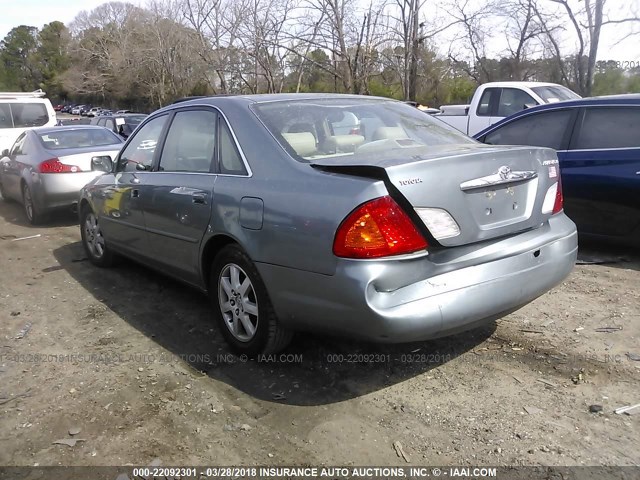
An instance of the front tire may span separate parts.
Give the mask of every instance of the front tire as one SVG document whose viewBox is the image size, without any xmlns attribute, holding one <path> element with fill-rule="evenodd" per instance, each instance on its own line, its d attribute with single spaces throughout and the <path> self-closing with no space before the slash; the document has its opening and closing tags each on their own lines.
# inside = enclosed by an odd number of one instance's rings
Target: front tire
<svg viewBox="0 0 640 480">
<path fill-rule="evenodd" d="M 264 284 L 254 264 L 242 249 L 236 245 L 227 245 L 215 257 L 211 271 L 210 284 L 210 295 L 215 319 L 227 343 L 238 353 L 249 355 L 277 353 L 286 347 L 292 339 L 292 332 L 279 323 Z"/>
<path fill-rule="evenodd" d="M 82 208 L 80 219 L 80 227 L 83 247 L 89 259 L 95 266 L 107 268 L 113 265 L 114 261 L 114 255 L 108 246 L 105 240 L 96 214 L 87 205 Z"/>
</svg>

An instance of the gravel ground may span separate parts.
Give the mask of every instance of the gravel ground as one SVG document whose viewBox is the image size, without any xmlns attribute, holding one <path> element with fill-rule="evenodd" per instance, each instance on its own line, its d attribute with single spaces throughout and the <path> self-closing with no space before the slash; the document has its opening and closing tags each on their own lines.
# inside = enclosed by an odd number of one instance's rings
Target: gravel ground
<svg viewBox="0 0 640 480">
<path fill-rule="evenodd" d="M 515 313 L 486 328 L 435 341 L 393 346 L 373 345 L 320 336 L 298 335 L 284 355 L 247 360 L 231 355 L 210 320 L 207 297 L 128 261 L 111 270 L 96 269 L 85 259 L 75 217 L 61 214 L 42 227 L 27 226 L 20 205 L 0 200 L 0 465 L 120 465 L 127 464 L 292 465 L 316 464 L 369 465 L 636 465 L 640 464 L 640 415 L 614 414 L 616 407 L 640 403 L 640 255 L 601 247 L 581 250 L 583 261 L 562 285 Z M 590 405 L 601 405 L 601 413 L 589 413 Z"/>
</svg>

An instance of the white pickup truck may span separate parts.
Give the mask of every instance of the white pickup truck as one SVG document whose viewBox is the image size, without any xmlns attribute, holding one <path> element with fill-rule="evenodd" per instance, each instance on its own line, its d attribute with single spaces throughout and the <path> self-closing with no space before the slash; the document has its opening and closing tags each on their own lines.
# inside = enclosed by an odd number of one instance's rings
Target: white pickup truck
<svg viewBox="0 0 640 480">
<path fill-rule="evenodd" d="M 566 87 L 557 84 L 537 82 L 492 82 L 481 85 L 477 88 L 469 105 L 449 105 L 440 107 L 440 112 L 434 116 L 464 133 L 473 136 L 486 128 L 502 119 L 529 107 L 540 104 L 582 98 Z"/>
</svg>

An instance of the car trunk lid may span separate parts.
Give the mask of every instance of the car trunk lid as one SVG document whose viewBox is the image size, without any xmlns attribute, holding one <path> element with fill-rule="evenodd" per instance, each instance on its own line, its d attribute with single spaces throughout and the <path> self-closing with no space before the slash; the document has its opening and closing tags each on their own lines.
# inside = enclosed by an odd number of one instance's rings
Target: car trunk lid
<svg viewBox="0 0 640 480">
<path fill-rule="evenodd" d="M 53 157 L 57 157 L 62 164 L 73 166 L 77 166 L 82 172 L 92 171 L 92 157 L 109 156 L 113 162 L 120 149 L 115 145 L 107 145 L 105 146 L 97 147 L 95 146 L 83 148 L 60 149 L 52 150 L 47 150 Z"/>
<path fill-rule="evenodd" d="M 444 246 L 461 245 L 513 234 L 538 227 L 546 221 L 552 212 L 543 213 L 543 204 L 548 190 L 558 179 L 557 157 L 553 150 L 541 148 L 521 147 L 495 147 L 472 144 L 468 145 L 447 145 L 427 148 L 408 146 L 401 154 L 402 146 L 384 152 L 358 153 L 349 158 L 339 157 L 314 160 L 313 165 L 317 168 L 336 172 L 385 178 L 391 193 L 401 196 L 406 208 L 413 208 L 419 217 L 430 209 L 444 210 L 454 219 L 459 228 L 459 234 L 446 238 L 436 238 Z"/>
</svg>

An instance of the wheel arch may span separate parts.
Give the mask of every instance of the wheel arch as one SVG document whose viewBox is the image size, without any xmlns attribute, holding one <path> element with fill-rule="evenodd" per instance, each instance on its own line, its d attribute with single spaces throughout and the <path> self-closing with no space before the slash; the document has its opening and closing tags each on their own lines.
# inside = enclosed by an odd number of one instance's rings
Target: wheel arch
<svg viewBox="0 0 640 480">
<path fill-rule="evenodd" d="M 207 292 L 209 289 L 210 277 L 213 260 L 218 252 L 227 245 L 234 244 L 242 247 L 236 239 L 226 234 L 217 234 L 208 239 L 202 251 L 201 258 L 201 270 L 203 278 L 203 283 Z"/>
</svg>

